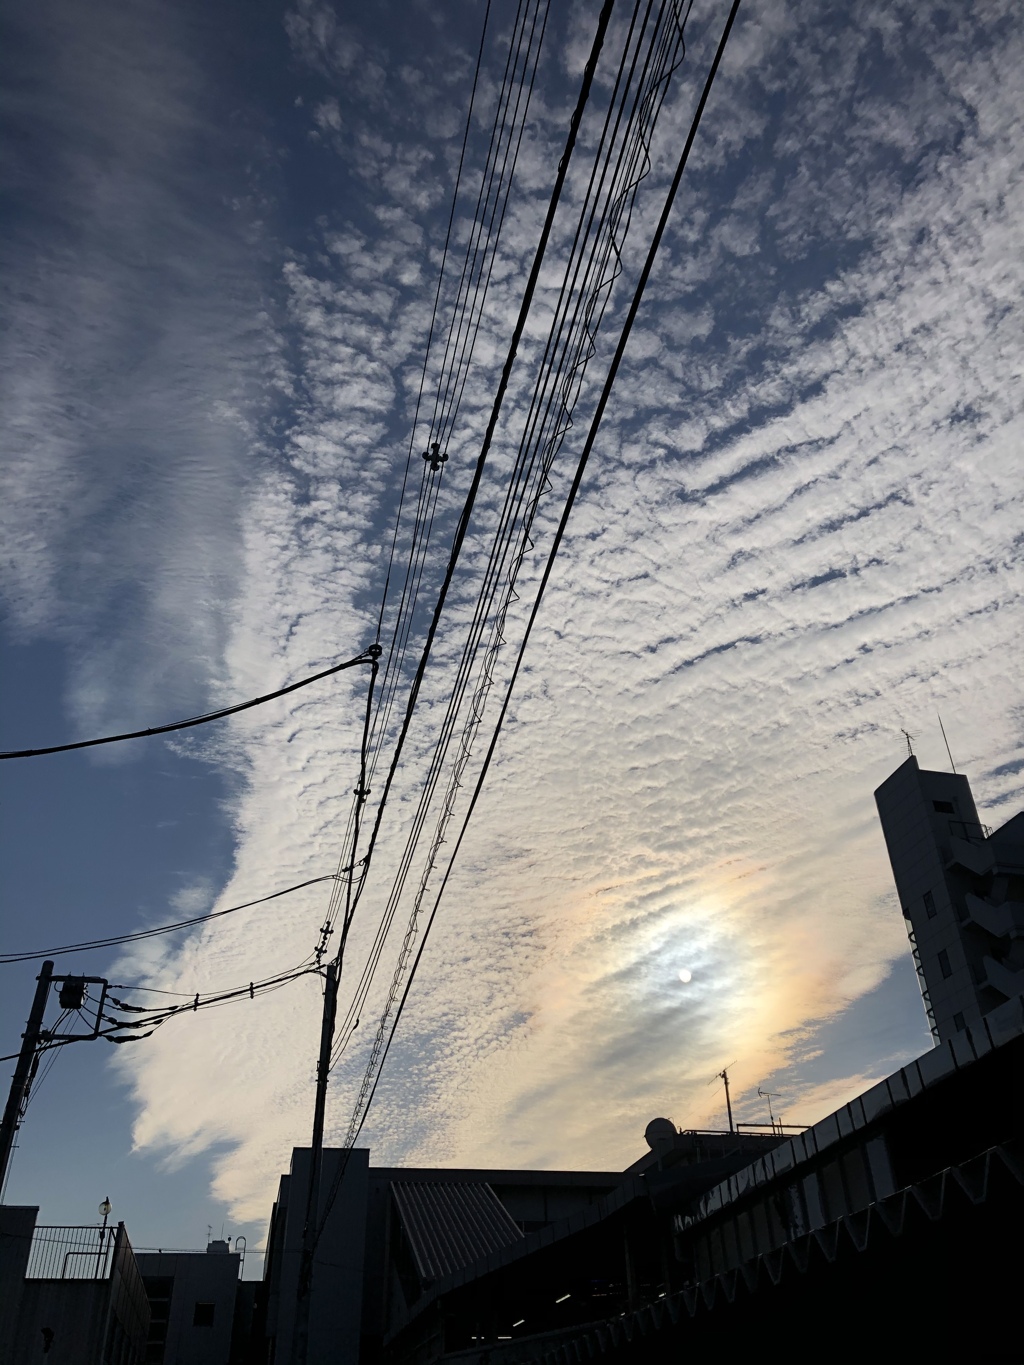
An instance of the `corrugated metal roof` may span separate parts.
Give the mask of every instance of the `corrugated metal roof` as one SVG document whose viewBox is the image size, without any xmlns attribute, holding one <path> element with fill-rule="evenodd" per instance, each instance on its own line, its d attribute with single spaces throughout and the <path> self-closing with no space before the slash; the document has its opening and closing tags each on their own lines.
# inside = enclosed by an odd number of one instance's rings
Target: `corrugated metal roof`
<svg viewBox="0 0 1024 1365">
<path fill-rule="evenodd" d="M 391 1187 L 402 1224 L 412 1249 L 421 1279 L 435 1281 L 521 1239 L 523 1235 L 488 1183 L 426 1183 L 394 1182 Z"/>
</svg>

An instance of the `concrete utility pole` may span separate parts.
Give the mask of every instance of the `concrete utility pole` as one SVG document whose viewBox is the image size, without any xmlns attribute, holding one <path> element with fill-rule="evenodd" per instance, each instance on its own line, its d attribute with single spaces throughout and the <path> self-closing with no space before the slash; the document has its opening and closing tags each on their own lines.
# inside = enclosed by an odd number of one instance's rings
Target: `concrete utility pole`
<svg viewBox="0 0 1024 1365">
<path fill-rule="evenodd" d="M 46 1004 L 53 977 L 54 961 L 46 960 L 42 965 L 35 994 L 0 1128 L 0 1192 L 4 1188 L 8 1167 L 23 1109 L 33 1077 L 38 1046 L 42 1036 L 42 1025 Z"/>
<path fill-rule="evenodd" d="M 309 1178 L 298 1284 L 292 1365 L 307 1365 L 311 1287 L 320 1200 L 326 1097 L 336 1017 L 339 966 L 337 961 L 331 961 L 326 970 L 324 1004 L 311 1149 Z"/>
</svg>

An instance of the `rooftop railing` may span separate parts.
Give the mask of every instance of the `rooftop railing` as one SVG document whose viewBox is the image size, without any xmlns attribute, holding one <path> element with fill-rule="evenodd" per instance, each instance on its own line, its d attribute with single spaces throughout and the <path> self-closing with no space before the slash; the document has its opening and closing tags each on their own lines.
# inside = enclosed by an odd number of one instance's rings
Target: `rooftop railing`
<svg viewBox="0 0 1024 1365">
<path fill-rule="evenodd" d="M 981 823 L 951 819 L 948 823 L 951 834 L 968 842 L 975 843 L 983 843 L 989 838 L 992 832 L 990 827 Z"/>
<path fill-rule="evenodd" d="M 117 1230 L 116 1226 L 59 1226 L 37 1225 L 33 1236 L 26 1272 L 26 1279 L 50 1279 L 105 1280 L 110 1276 Z"/>
</svg>

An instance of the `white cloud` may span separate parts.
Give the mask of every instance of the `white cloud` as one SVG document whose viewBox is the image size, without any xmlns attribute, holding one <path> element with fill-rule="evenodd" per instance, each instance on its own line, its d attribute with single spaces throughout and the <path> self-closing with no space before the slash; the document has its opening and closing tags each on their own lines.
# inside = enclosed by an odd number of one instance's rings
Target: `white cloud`
<svg viewBox="0 0 1024 1365">
<path fill-rule="evenodd" d="M 496 759 L 365 1133 L 377 1160 L 619 1167 L 635 1156 L 646 1119 L 661 1111 L 690 1126 L 720 1121 L 721 1095 L 707 1082 L 729 1062 L 741 1105 L 770 1074 L 809 1054 L 816 1028 L 876 987 L 904 945 L 870 793 L 901 757 L 900 725 L 921 731 L 923 762 L 941 764 L 936 707 L 983 806 L 1019 799 L 1021 578 L 1019 250 L 1022 168 L 1012 94 L 1023 38 L 1013 17 L 940 31 L 926 11 L 862 6 L 848 17 L 753 6 L 741 22 L 527 658 Z M 281 461 L 248 460 L 226 610 L 191 638 L 214 683 L 232 698 L 366 644 L 380 584 L 397 470 L 403 462 L 437 256 L 436 221 L 451 182 L 451 129 L 427 117 L 433 81 L 463 89 L 429 54 L 413 74 L 400 49 L 310 3 L 290 20 L 292 43 L 322 84 L 303 104 L 360 194 L 283 264 L 296 375 Z M 123 1064 L 136 1087 L 139 1145 L 183 1156 L 224 1142 L 216 1188 L 240 1216 L 261 1218 L 291 1144 L 307 1140 L 319 995 L 309 980 L 253 1005 L 169 1025 Z M 238 718 L 205 752 L 245 781 L 235 801 L 236 868 L 221 905 L 334 868 L 347 818 L 361 721 L 360 679 L 346 673 L 271 714 Z M 554 159 L 567 86 L 549 63 L 485 322 L 478 369 L 451 452 L 440 516 L 449 533 L 484 420 Z M 326 900 L 316 889 L 212 926 L 161 964 L 161 984 L 201 990 L 277 971 L 311 951 Z M 351 950 L 358 964 L 375 928 L 459 640 L 442 637 Z M 836 1075 L 790 1078 L 804 1120 L 875 1078 L 876 1059 L 865 1055 Z M 332 1091 L 331 1133 L 343 1133 L 383 986 L 380 982 Z M 499 490 L 488 483 L 449 619 L 465 625 Z M 195 538 L 175 522 L 160 563 L 190 563 Z M 695 86 L 665 124 L 657 184 Z M 48 423 L 54 463 L 79 429 Z M 232 368 L 210 386 L 237 411 Z M 192 588 L 184 569 L 169 578 L 178 605 Z M 430 545 L 435 580 L 448 544 L 440 533 Z M 645 188 L 638 221 L 649 223 L 656 194 Z M 572 17 L 572 53 L 585 29 L 583 7 Z M 101 670 L 108 708 L 124 697 Z M 698 56 L 714 35 L 694 30 Z"/>
</svg>

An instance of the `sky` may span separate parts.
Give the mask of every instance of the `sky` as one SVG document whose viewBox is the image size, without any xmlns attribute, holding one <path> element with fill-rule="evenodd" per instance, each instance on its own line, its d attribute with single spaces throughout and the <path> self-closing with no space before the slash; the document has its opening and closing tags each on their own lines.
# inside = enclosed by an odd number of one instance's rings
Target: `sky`
<svg viewBox="0 0 1024 1365">
<path fill-rule="evenodd" d="M 742 1121 L 766 1118 L 760 1087 L 788 1122 L 813 1122 L 930 1044 L 871 793 L 913 746 L 924 767 L 949 765 L 938 717 L 987 823 L 996 827 L 1024 805 L 1021 252 L 1023 23 L 1016 5 L 743 2 L 534 630 L 487 781 L 446 890 L 361 1139 L 376 1164 L 620 1169 L 642 1154 L 644 1125 L 659 1113 L 686 1127 L 724 1125 L 723 1066 Z M 426 438 L 414 415 L 478 50 L 482 58 L 451 240 L 464 250 L 515 14 L 510 0 L 481 3 L 342 5 L 47 0 L 10 6 L 2 52 L 2 563 L 3 749 L 52 744 L 169 721 L 266 692 L 357 654 L 372 640 L 407 452 Z M 337 869 L 358 769 L 366 674 L 355 670 L 201 731 L 2 765 L 3 946 L 10 952 L 121 933 L 229 906 Z M 259 1246 L 292 1145 L 309 1142 L 321 996 L 310 975 L 269 996 L 176 1019 L 131 1048 L 87 1043 L 60 1052 L 31 1100 L 5 1198 L 40 1205 L 42 1222 L 88 1222 L 107 1194 L 137 1246 L 199 1247 L 222 1231 Z M 595 26 L 597 4 L 552 2 L 463 402 L 449 439 L 414 634 L 421 641 L 511 336 Z M 475 599 L 588 166 L 630 7 L 619 0 L 489 463 L 350 940 L 341 1009 L 380 920 Z M 319 886 L 140 948 L 61 959 L 71 969 L 181 996 L 256 980 L 308 958 L 328 906 Z M 654 136 L 608 308 L 522 573 L 531 591 L 726 10 L 695 0 Z M 405 901 L 365 1013 L 330 1080 L 327 1137 L 344 1138 L 409 907 Z M 37 967 L 2 966 L 2 1035 L 16 1048 Z M 523 604 L 513 605 L 500 679 L 522 632 Z"/>
</svg>

